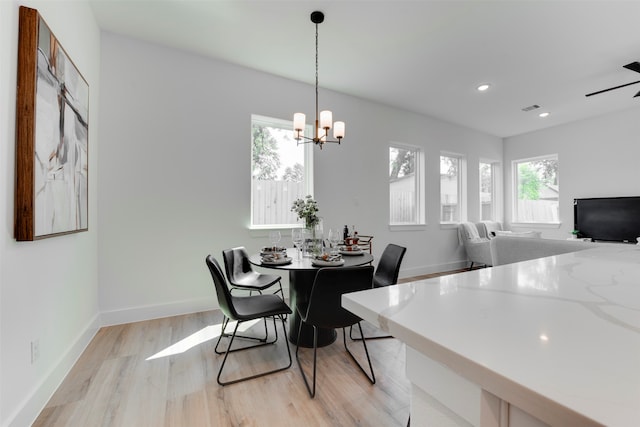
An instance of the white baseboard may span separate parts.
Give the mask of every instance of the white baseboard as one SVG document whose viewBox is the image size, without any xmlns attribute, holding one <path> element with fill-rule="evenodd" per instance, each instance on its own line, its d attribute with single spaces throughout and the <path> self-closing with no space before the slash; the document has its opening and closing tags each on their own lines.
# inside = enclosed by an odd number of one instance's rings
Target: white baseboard
<svg viewBox="0 0 640 427">
<path fill-rule="evenodd" d="M 71 344 L 67 350 L 46 374 L 33 390 L 7 419 L 6 427 L 22 427 L 32 425 L 35 420 L 76 362 L 96 334 L 100 327 L 98 314 L 96 314 L 86 327 Z"/>
<path fill-rule="evenodd" d="M 147 305 L 115 310 L 101 312 L 101 326 L 109 326 L 148 320 L 173 316 L 211 310 L 219 307 L 214 293 L 210 297 L 206 297 L 179 301 L 162 304 Z"/>
</svg>

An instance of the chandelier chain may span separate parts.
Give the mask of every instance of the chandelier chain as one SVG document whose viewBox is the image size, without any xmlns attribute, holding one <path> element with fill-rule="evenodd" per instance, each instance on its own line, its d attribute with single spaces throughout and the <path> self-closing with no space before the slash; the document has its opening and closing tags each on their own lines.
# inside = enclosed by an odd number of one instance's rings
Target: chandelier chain
<svg viewBox="0 0 640 427">
<path fill-rule="evenodd" d="M 318 23 L 315 24 L 316 29 L 315 40 L 315 70 L 315 97 L 316 105 L 315 105 L 316 118 L 317 120 L 319 108 L 318 103 L 318 86 L 319 82 L 318 71 L 318 45 L 319 47 L 318 40 Z M 314 133 L 316 137 L 318 137 L 317 132 L 318 124 L 316 119 L 316 123 L 314 127 Z"/>
</svg>

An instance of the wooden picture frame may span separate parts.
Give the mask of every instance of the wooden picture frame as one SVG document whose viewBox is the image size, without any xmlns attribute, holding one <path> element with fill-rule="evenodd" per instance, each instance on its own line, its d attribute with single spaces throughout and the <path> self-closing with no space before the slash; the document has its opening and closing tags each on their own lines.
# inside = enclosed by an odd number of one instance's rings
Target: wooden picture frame
<svg viewBox="0 0 640 427">
<path fill-rule="evenodd" d="M 89 86 L 40 15 L 37 10 L 21 6 L 19 12 L 19 25 L 16 118 L 16 173 L 14 231 L 16 241 L 28 241 L 88 230 L 88 126 Z"/>
</svg>

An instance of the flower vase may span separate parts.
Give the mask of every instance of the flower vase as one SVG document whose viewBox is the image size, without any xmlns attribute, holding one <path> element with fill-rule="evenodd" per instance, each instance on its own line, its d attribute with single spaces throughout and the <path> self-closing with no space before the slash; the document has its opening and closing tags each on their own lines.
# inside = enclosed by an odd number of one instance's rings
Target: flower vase
<svg viewBox="0 0 640 427">
<path fill-rule="evenodd" d="M 305 224 L 305 228 L 303 232 L 304 237 L 303 252 L 303 256 L 308 257 L 313 257 L 321 254 L 323 250 L 322 246 L 323 238 L 323 229 L 322 220 L 318 219 L 313 225 Z"/>
<path fill-rule="evenodd" d="M 312 256 L 312 245 L 314 233 L 313 227 L 305 227 L 303 230 L 303 238 L 302 253 L 303 257 L 307 257 L 308 258 Z"/>
<path fill-rule="evenodd" d="M 312 239 L 313 243 L 313 255 L 315 256 L 323 254 L 323 223 L 320 217 L 313 228 L 313 235 Z"/>
</svg>

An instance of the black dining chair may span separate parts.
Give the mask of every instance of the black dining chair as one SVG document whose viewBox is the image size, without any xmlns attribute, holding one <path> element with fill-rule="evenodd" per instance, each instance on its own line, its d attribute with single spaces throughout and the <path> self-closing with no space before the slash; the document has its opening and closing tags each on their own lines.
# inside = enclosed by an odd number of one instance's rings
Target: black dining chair
<svg viewBox="0 0 640 427">
<path fill-rule="evenodd" d="M 241 290 L 248 291 L 250 296 L 255 292 L 260 293 L 278 283 L 279 287 L 273 294 L 280 293 L 281 299 L 285 299 L 281 281 L 281 276 L 277 275 L 260 273 L 253 270 L 249 261 L 249 257 L 244 247 L 236 247 L 231 249 L 227 249 L 222 251 L 227 278 L 232 290 Z M 267 338 L 256 338 L 239 334 L 238 337 L 246 339 L 254 339 L 263 341 Z M 266 318 L 265 320 L 265 337 L 266 337 Z"/>
<path fill-rule="evenodd" d="M 281 276 L 272 274 L 265 274 L 257 272 L 253 270 L 249 261 L 249 257 L 244 247 L 236 247 L 231 249 L 223 250 L 223 257 L 225 269 L 230 286 L 234 289 L 249 291 L 250 296 L 254 291 L 260 294 L 265 290 L 277 284 L 280 288 L 273 293 L 279 293 L 284 300 L 284 295 L 281 282 Z"/>
<path fill-rule="evenodd" d="M 361 318 L 341 307 L 341 294 L 363 290 L 371 289 L 374 267 L 369 266 L 328 268 L 323 268 L 318 270 L 308 301 L 299 304 L 296 309 L 300 316 L 301 320 L 298 332 L 298 342 L 300 342 L 300 335 L 303 323 L 313 326 L 314 335 L 313 358 L 313 377 L 311 387 L 300 361 L 299 355 L 300 345 L 296 350 L 296 359 L 309 394 L 313 399 L 316 391 L 317 342 L 318 328 L 342 328 L 343 341 L 345 349 L 352 359 L 371 383 L 375 385 L 375 378 L 365 339 L 362 340 L 369 368 L 370 376 L 348 348 L 345 329 L 348 326 L 358 325 L 362 336 L 360 324 Z"/>
<path fill-rule="evenodd" d="M 388 244 L 385 248 L 376 268 L 373 278 L 373 287 L 376 288 L 397 284 L 400 269 L 403 258 L 406 252 L 406 248 L 395 244 Z M 368 339 L 375 339 L 392 338 L 392 335 L 383 335 L 381 336 L 377 336 L 365 337 Z M 353 328 L 350 328 L 350 338 L 353 340 L 358 340 L 362 339 L 362 334 L 358 337 L 354 337 L 353 332 Z"/>
<path fill-rule="evenodd" d="M 274 294 L 242 296 L 232 296 L 219 264 L 213 256 L 209 255 L 206 258 L 206 263 L 212 276 L 220 308 L 223 314 L 222 330 L 215 347 L 215 353 L 225 355 L 218 371 L 217 382 L 222 386 L 256 378 L 288 369 L 292 365 L 292 361 L 289 344 L 287 338 L 286 323 L 283 319 L 285 315 L 291 314 L 291 310 L 281 298 Z M 227 381 L 221 381 L 222 373 L 229 354 L 236 351 L 246 350 L 275 343 L 278 337 L 275 317 L 281 318 L 289 362 L 286 366 L 272 370 Z M 273 318 L 275 337 L 272 341 L 265 340 L 261 343 L 239 348 L 231 349 L 240 323 L 258 319 L 266 319 L 268 316 Z M 236 323 L 225 352 L 217 349 L 224 334 L 229 321 L 235 321 Z"/>
</svg>

